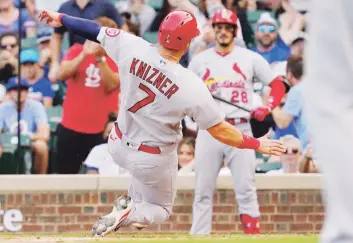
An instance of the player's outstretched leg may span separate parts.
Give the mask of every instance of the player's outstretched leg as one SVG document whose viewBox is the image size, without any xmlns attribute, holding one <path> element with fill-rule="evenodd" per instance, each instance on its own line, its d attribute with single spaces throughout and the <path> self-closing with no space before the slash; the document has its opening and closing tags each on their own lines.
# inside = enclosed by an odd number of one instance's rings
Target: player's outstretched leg
<svg viewBox="0 0 353 243">
<path fill-rule="evenodd" d="M 111 213 L 100 218 L 99 219 L 93 226 L 92 231 L 92 235 L 95 236 L 103 236 L 113 231 L 115 231 L 119 229 L 124 222 L 125 218 L 126 219 L 130 212 L 133 204 L 132 199 L 128 196 L 120 196 L 114 203 L 113 209 Z"/>
<path fill-rule="evenodd" d="M 245 234 L 260 234 L 260 217 L 259 206 L 257 198 L 257 194 L 255 184 L 255 179 L 256 157 L 254 151 L 250 150 L 241 150 L 236 148 L 228 147 L 227 146 L 225 154 L 226 154 L 225 159 L 227 165 L 231 171 L 236 199 L 238 202 L 239 207 L 238 210 L 240 214 L 240 219 L 243 225 Z M 244 125 L 244 129 L 242 126 L 241 131 L 247 134 L 251 134 L 250 128 L 248 125 Z"/>
</svg>

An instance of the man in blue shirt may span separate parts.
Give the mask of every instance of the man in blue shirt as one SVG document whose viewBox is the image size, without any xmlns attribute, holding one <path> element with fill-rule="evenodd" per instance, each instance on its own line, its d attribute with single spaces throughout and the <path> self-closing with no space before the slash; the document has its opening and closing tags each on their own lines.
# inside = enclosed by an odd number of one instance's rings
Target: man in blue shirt
<svg viewBox="0 0 353 243">
<path fill-rule="evenodd" d="M 278 107 L 272 110 L 272 114 L 275 122 L 278 127 L 282 129 L 288 127 L 291 122 L 294 121 L 294 125 L 299 138 L 301 142 L 303 148 L 306 148 L 309 139 L 307 129 L 306 122 L 302 113 L 303 107 L 303 84 L 301 81 L 303 73 L 303 60 L 301 56 L 289 56 L 287 64 L 287 79 L 289 83 L 293 86 L 290 90 L 288 94 L 287 99 L 283 108 L 283 109 Z"/>
<path fill-rule="evenodd" d="M 46 109 L 52 106 L 54 94 L 54 90 L 52 88 L 51 83 L 44 75 L 44 70 L 40 67 L 39 62 L 39 53 L 35 50 L 31 49 L 27 49 L 20 52 L 20 58 L 21 68 L 23 73 L 23 77 L 27 80 L 30 86 L 29 91 L 29 98 L 36 100 L 43 103 Z"/>
<path fill-rule="evenodd" d="M 266 59 L 270 63 L 281 61 L 285 61 L 290 54 L 290 49 L 284 42 L 281 38 L 278 33 L 278 28 L 277 23 L 275 19 L 271 17 L 269 13 L 263 13 L 257 22 L 256 27 L 255 35 L 257 44 L 252 50 L 258 53 Z"/>
<path fill-rule="evenodd" d="M 27 98 L 28 95 L 29 83 L 25 80 L 18 81 L 18 79 L 13 79 L 9 81 L 7 89 L 9 97 L 9 99 L 0 104 L 0 132 L 16 133 L 18 125 L 18 113 L 17 104 L 19 103 L 21 112 L 20 113 L 21 120 L 20 121 L 20 129 L 23 134 L 28 134 L 32 142 L 31 144 L 35 154 L 35 168 L 37 173 L 44 174 L 47 172 L 48 164 L 48 147 L 47 143 L 49 139 L 49 130 L 48 121 L 44 106 L 39 102 Z M 21 93 L 20 100 L 18 103 L 18 89 Z"/>
<path fill-rule="evenodd" d="M 106 0 L 69 0 L 61 5 L 58 12 L 70 15 L 71 16 L 94 20 L 100 17 L 107 17 L 113 20 L 121 29 L 128 30 L 126 24 L 124 24 L 123 20 L 118 11 L 113 4 Z M 49 74 L 49 79 L 53 82 L 57 80 L 57 73 L 59 66 L 59 60 L 61 48 L 61 43 L 64 35 L 67 30 L 64 26 L 54 29 L 54 33 L 51 40 L 52 58 L 52 63 L 51 68 Z M 69 41 L 71 46 L 75 43 L 83 44 L 85 41 L 85 39 L 73 33 L 69 32 Z"/>
</svg>

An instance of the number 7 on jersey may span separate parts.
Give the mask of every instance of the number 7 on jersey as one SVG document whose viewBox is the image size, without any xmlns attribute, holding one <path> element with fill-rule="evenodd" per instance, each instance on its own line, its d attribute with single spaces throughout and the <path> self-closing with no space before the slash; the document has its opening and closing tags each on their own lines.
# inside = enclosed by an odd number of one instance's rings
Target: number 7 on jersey
<svg viewBox="0 0 353 243">
<path fill-rule="evenodd" d="M 140 109 L 153 102 L 155 99 L 156 94 L 151 91 L 148 87 L 141 83 L 140 82 L 139 88 L 145 92 L 146 92 L 148 96 L 145 98 L 141 100 L 136 103 L 131 107 L 127 110 L 133 113 L 137 112 Z"/>
</svg>

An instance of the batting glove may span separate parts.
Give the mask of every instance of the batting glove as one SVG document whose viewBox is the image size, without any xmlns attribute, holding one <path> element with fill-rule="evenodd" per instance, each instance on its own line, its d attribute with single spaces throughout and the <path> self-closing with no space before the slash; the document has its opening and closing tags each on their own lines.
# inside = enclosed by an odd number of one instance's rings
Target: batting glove
<svg viewBox="0 0 353 243">
<path fill-rule="evenodd" d="M 261 107 L 257 108 L 251 112 L 251 117 L 252 117 L 259 121 L 263 121 L 267 115 L 269 115 L 271 112 L 271 108 L 269 107 Z"/>
</svg>

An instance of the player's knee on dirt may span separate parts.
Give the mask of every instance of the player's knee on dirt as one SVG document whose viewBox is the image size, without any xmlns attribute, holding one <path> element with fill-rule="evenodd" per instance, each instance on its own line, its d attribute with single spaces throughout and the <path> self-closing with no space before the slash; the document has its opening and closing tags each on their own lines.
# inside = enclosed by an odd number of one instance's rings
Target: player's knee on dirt
<svg viewBox="0 0 353 243">
<path fill-rule="evenodd" d="M 168 210 L 162 206 L 150 204 L 150 203 L 145 202 L 140 204 L 136 205 L 136 212 L 135 210 L 136 219 L 133 221 L 143 224 L 147 224 L 147 225 L 151 224 L 155 224 L 162 223 L 168 220 L 171 214 L 171 210 Z"/>
</svg>

